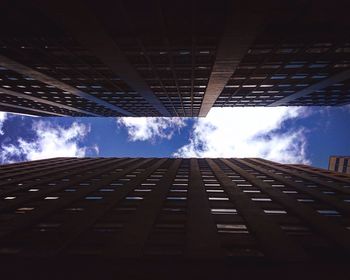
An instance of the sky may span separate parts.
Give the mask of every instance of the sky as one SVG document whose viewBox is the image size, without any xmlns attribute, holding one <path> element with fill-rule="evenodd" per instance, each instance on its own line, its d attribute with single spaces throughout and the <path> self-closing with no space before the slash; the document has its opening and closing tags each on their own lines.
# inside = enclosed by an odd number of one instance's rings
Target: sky
<svg viewBox="0 0 350 280">
<path fill-rule="evenodd" d="M 330 155 L 350 155 L 350 105 L 341 107 L 297 107 L 213 108 L 206 118 L 89 118 L 51 117 L 47 118 L 33 117 L 0 112 L 0 163 L 8 163 L 54 157 L 236 157 L 260 157 L 283 163 L 302 163 L 324 168 L 328 167 L 328 159 Z"/>
</svg>

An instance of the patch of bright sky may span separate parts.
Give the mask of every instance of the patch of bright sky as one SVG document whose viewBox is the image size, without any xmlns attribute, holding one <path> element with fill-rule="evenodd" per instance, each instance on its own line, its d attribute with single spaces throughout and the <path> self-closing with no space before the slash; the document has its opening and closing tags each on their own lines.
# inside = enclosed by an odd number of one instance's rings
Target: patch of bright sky
<svg viewBox="0 0 350 280">
<path fill-rule="evenodd" d="M 172 119 L 160 118 L 38 118 L 0 113 L 0 159 L 2 163 L 60 156 L 142 157 L 170 157 L 175 156 L 192 157 L 262 157 L 281 162 L 292 162 L 311 163 L 312 165 L 327 168 L 329 155 L 350 155 L 350 107 L 325 107 L 295 108 L 287 107 L 265 108 L 220 108 L 212 109 L 206 118 L 176 118 Z"/>
</svg>

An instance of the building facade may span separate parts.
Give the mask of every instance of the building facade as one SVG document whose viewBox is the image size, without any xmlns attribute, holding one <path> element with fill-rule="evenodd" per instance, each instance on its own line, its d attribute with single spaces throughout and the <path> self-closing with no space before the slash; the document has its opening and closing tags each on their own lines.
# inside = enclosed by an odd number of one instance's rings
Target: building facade
<svg viewBox="0 0 350 280">
<path fill-rule="evenodd" d="M 343 173 L 350 174 L 350 156 L 331 156 L 329 159 L 329 164 L 328 168 L 331 172 L 332 171 Z"/>
<path fill-rule="evenodd" d="M 158 269 L 160 260 L 185 265 L 187 261 L 210 263 L 210 268 L 219 265 L 230 269 L 228 265 L 266 263 L 273 264 L 323 262 L 330 264 L 348 263 L 350 254 L 350 180 L 348 176 L 303 165 L 280 164 L 258 158 L 234 159 L 177 159 L 155 158 L 56 158 L 0 166 L 1 189 L 0 200 L 0 258 L 2 265 L 13 260 L 45 260 L 49 262 L 58 258 L 71 261 L 75 264 L 82 260 L 95 260 L 112 265 L 132 261 L 131 268 L 143 262 Z"/>
<path fill-rule="evenodd" d="M 166 116 L 192 117 L 205 116 L 212 107 L 259 106 L 335 106 L 348 104 L 350 100 L 350 24 L 348 20 L 348 1 L 303 1 L 215 1 L 203 0 L 199 3 L 193 0 L 165 1 L 88 1 L 76 0 L 74 4 L 59 0 L 46 1 L 42 0 L 21 1 L 17 0 L 4 0 L 0 12 L 0 110 L 42 116 Z"/>
</svg>

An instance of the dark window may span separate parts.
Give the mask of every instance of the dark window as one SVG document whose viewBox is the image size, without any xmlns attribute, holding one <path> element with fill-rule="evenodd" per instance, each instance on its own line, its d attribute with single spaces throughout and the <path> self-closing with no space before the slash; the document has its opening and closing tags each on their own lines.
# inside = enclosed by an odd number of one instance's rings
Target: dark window
<svg viewBox="0 0 350 280">
<path fill-rule="evenodd" d="M 348 159 L 344 159 L 343 169 L 342 172 L 345 173 L 346 173 L 348 164 Z"/>
<path fill-rule="evenodd" d="M 339 165 L 339 158 L 336 158 L 335 165 L 335 171 L 338 171 Z"/>
</svg>

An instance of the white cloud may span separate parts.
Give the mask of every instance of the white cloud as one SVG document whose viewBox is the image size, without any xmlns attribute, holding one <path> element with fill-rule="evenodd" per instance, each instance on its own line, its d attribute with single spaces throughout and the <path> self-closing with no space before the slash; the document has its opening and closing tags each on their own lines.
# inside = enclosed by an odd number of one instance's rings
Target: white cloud
<svg viewBox="0 0 350 280">
<path fill-rule="evenodd" d="M 241 108 L 212 108 L 207 117 L 199 119 L 195 122 L 193 131 L 188 144 L 179 149 L 174 155 L 180 157 L 260 157 L 280 162 L 303 163 L 308 163 L 305 152 L 306 143 L 305 132 L 303 128 L 286 128 L 281 130 L 287 120 L 303 117 L 308 113 L 305 109 L 294 107 L 260 107 L 250 108 L 245 107 Z"/>
<path fill-rule="evenodd" d="M 0 157 L 3 163 L 15 161 L 15 158 L 22 157 L 27 160 L 35 160 L 56 157 L 84 157 L 89 147 L 79 145 L 79 143 L 90 131 L 90 127 L 86 125 L 74 122 L 70 127 L 66 128 L 57 125 L 53 125 L 48 122 L 39 121 L 33 123 L 33 130 L 35 131 L 36 137 L 33 141 L 28 141 L 21 138 L 18 139 L 16 145 L 13 144 L 3 145 L 1 147 Z M 91 148 L 97 152 L 98 152 L 98 147 Z"/>
<path fill-rule="evenodd" d="M 129 139 L 132 141 L 136 141 L 138 140 L 142 141 L 149 140 L 153 141 L 158 138 L 165 139 L 171 139 L 175 132 L 179 130 L 186 125 L 184 119 L 176 117 L 171 118 L 157 117 L 145 117 L 137 118 L 125 117 L 117 118 L 117 124 L 126 128 L 127 128 L 128 132 Z"/>
<path fill-rule="evenodd" d="M 3 135 L 4 134 L 2 130 L 3 124 L 7 118 L 7 113 L 3 112 L 0 112 L 0 135 Z"/>
</svg>

